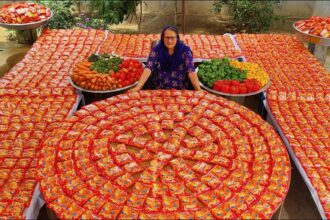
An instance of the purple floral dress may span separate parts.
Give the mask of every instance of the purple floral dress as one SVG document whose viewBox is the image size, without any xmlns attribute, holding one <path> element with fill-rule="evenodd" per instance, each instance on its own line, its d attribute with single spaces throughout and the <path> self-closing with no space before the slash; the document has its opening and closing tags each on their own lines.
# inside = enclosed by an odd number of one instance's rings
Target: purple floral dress
<svg viewBox="0 0 330 220">
<path fill-rule="evenodd" d="M 154 47 L 149 56 L 148 60 L 146 64 L 146 68 L 149 68 L 152 72 L 149 78 L 146 89 L 177 89 L 181 90 L 186 89 L 193 89 L 191 82 L 188 76 L 188 72 L 194 72 L 195 68 L 193 62 L 193 58 L 191 50 L 187 47 L 182 53 L 182 60 L 178 67 L 174 70 L 167 71 L 163 69 L 161 64 L 161 60 L 157 51 Z"/>
</svg>

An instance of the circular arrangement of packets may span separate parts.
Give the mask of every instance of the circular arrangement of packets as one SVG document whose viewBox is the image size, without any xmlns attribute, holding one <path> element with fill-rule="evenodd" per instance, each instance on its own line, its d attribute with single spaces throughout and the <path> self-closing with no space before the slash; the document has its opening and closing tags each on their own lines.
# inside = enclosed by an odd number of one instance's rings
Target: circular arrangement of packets
<svg viewBox="0 0 330 220">
<path fill-rule="evenodd" d="M 166 219 L 254 218 L 270 218 L 284 199 L 290 183 L 290 162 L 285 147 L 272 127 L 251 111 L 233 102 L 204 92 L 168 90 L 149 91 L 147 90 L 119 95 L 84 107 L 63 121 L 61 128 L 51 133 L 44 142 L 39 164 L 39 174 L 42 192 L 48 206 L 61 218 L 78 218 L 89 219 L 93 218 L 146 219 Z"/>
</svg>

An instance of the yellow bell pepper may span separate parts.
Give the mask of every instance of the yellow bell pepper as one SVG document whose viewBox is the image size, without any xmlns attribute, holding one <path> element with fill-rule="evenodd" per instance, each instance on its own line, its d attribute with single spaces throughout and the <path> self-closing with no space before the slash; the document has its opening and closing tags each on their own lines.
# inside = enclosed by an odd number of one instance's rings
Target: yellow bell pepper
<svg viewBox="0 0 330 220">
<path fill-rule="evenodd" d="M 264 69 L 260 67 L 256 64 L 247 62 L 240 62 L 235 60 L 231 60 L 230 62 L 230 66 L 231 65 L 242 70 L 247 70 L 247 79 L 254 79 L 258 80 L 261 84 L 262 88 L 263 87 L 267 84 L 269 78 L 268 74 L 264 71 Z"/>
</svg>

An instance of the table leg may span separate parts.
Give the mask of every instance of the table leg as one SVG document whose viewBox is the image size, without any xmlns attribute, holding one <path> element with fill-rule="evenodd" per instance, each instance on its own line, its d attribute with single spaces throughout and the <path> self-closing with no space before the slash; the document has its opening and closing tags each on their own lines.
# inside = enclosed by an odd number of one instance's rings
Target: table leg
<svg viewBox="0 0 330 220">
<path fill-rule="evenodd" d="M 81 105 L 83 106 L 87 105 L 86 104 L 85 98 L 83 94 L 81 94 Z"/>
<path fill-rule="evenodd" d="M 20 30 L 16 30 L 16 35 L 18 42 L 18 43 L 23 44 L 30 44 L 32 45 L 37 39 L 38 38 L 37 29 L 35 28 L 36 29 Z"/>
<path fill-rule="evenodd" d="M 321 64 L 324 65 L 326 60 L 327 55 L 328 47 L 319 45 L 316 45 L 314 51 L 314 55 Z"/>
<path fill-rule="evenodd" d="M 313 54 L 315 49 L 315 44 L 314 43 L 310 43 L 309 42 L 308 47 L 309 52 Z"/>
<path fill-rule="evenodd" d="M 81 93 L 83 92 L 76 89 L 76 91 L 75 89 L 76 93 L 79 97 L 80 102 L 79 102 L 77 110 L 79 110 L 81 106 L 85 106 L 86 104 L 85 98 L 83 93 Z"/>
<path fill-rule="evenodd" d="M 326 46 L 316 45 L 312 43 L 309 43 L 308 45 L 308 49 L 316 58 L 322 65 L 324 65 L 326 60 L 328 47 Z"/>
</svg>

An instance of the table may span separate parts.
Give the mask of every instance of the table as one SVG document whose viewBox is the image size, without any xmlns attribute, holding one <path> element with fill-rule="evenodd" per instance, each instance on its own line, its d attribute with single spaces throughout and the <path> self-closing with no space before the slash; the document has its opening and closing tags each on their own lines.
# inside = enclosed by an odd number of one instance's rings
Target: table
<svg viewBox="0 0 330 220">
<path fill-rule="evenodd" d="M 153 91 L 144 90 L 119 95 L 84 107 L 63 121 L 61 128 L 51 134 L 46 141 L 40 157 L 41 190 L 48 206 L 61 218 L 154 218 L 237 218 L 270 218 L 283 201 L 290 185 L 290 161 L 285 148 L 274 130 L 256 114 L 234 102 L 200 91 L 157 90 Z"/>
</svg>

